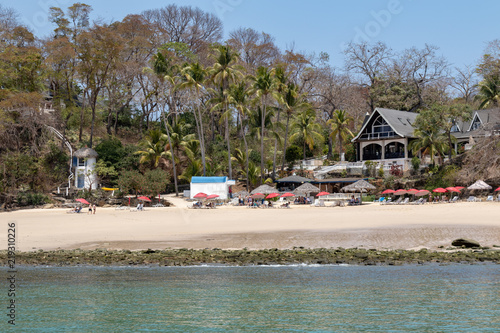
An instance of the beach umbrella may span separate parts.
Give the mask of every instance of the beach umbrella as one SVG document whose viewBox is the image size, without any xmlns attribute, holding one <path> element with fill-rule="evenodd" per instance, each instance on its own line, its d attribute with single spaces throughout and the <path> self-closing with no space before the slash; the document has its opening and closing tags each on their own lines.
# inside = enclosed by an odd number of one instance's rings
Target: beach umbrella
<svg viewBox="0 0 500 333">
<path fill-rule="evenodd" d="M 206 198 L 207 196 L 207 194 L 200 192 L 193 196 L 193 198 L 201 199 L 202 198 Z"/>
<path fill-rule="evenodd" d="M 244 191 L 241 191 L 235 194 L 236 197 L 239 197 L 240 196 L 244 198 L 249 196 L 251 194 L 247 191 L 243 190 Z"/>
<path fill-rule="evenodd" d="M 265 197 L 266 196 L 262 193 L 255 193 L 251 195 L 251 198 L 256 199 L 261 199 Z"/>
<path fill-rule="evenodd" d="M 493 188 L 482 180 L 479 180 L 475 182 L 475 183 L 468 187 L 469 190 L 489 190 Z"/>
<path fill-rule="evenodd" d="M 414 194 L 417 196 L 421 196 L 428 195 L 430 192 L 427 190 L 420 190 L 416 193 Z"/>
<path fill-rule="evenodd" d="M 293 197 L 296 195 L 290 192 L 287 192 L 281 195 L 282 198 Z"/>
<path fill-rule="evenodd" d="M 252 195 L 258 193 L 264 194 L 268 194 L 276 192 L 276 188 L 272 187 L 268 185 L 265 184 L 258 187 L 252 191 L 251 192 Z"/>
<path fill-rule="evenodd" d="M 82 198 L 77 198 L 79 199 L 74 199 L 77 201 L 83 204 L 87 204 L 91 205 L 90 204 L 86 199 Z"/>
<path fill-rule="evenodd" d="M 456 192 L 460 193 L 460 190 L 454 187 L 447 187 L 446 190 L 448 190 L 450 192 Z"/>
<path fill-rule="evenodd" d="M 498 187 L 498 188 L 493 191 L 500 191 L 500 187 Z"/>
<path fill-rule="evenodd" d="M 394 195 L 400 196 L 398 195 L 403 195 L 408 193 L 407 191 L 403 189 L 400 189 L 396 191 L 395 190 Z"/>
<path fill-rule="evenodd" d="M 391 194 L 395 193 L 395 191 L 391 189 L 387 189 L 382 192 L 380 193 L 383 194 Z"/>
<path fill-rule="evenodd" d="M 328 195 L 331 193 L 324 191 L 321 192 L 316 195 L 318 197 Z"/>
<path fill-rule="evenodd" d="M 365 180 L 361 179 L 353 183 L 342 188 L 341 191 L 358 192 L 366 192 L 369 190 L 373 190 L 377 188 Z"/>
<path fill-rule="evenodd" d="M 411 189 L 406 191 L 408 192 L 406 193 L 413 195 L 419 192 L 419 190 L 417 189 Z"/>
<path fill-rule="evenodd" d="M 148 202 L 152 202 L 151 201 L 148 197 L 144 196 L 141 196 L 136 199 L 146 201 Z"/>
<path fill-rule="evenodd" d="M 433 192 L 438 193 L 445 193 L 449 190 L 447 190 L 443 188 L 437 188 L 433 190 Z"/>
<path fill-rule="evenodd" d="M 460 186 L 455 186 L 456 189 L 461 190 L 465 188 L 466 187 Z"/>
<path fill-rule="evenodd" d="M 212 195 L 208 195 L 206 198 L 207 200 L 214 199 L 219 197 L 219 195 L 215 194 L 210 194 Z"/>
<path fill-rule="evenodd" d="M 319 188 L 309 183 L 304 183 L 298 187 L 292 192 L 297 195 L 307 195 L 311 193 L 311 192 L 315 192 L 317 193 L 321 192 Z"/>
<path fill-rule="evenodd" d="M 277 192 L 273 193 L 272 193 L 266 196 L 266 199 L 269 199 L 274 198 L 279 196 L 279 193 L 275 193 Z"/>
</svg>

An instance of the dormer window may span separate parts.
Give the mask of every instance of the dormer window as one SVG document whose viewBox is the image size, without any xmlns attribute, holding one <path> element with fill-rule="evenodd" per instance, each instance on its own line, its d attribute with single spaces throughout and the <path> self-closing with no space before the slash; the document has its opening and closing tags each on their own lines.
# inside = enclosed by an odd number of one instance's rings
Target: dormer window
<svg viewBox="0 0 500 333">
<path fill-rule="evenodd" d="M 386 132 L 390 132 L 393 130 L 381 116 L 378 116 L 375 120 L 372 126 L 372 133 L 379 133 Z"/>
<path fill-rule="evenodd" d="M 480 128 L 482 124 L 481 121 L 477 115 L 477 113 L 474 118 L 472 123 L 471 124 L 469 131 L 473 131 L 478 129 Z"/>
<path fill-rule="evenodd" d="M 372 123 L 367 125 L 360 136 L 361 139 L 378 139 L 395 137 L 396 135 L 392 128 L 385 120 L 381 115 L 378 115 L 373 121 Z"/>
<path fill-rule="evenodd" d="M 453 125 L 450 130 L 451 133 L 460 132 L 460 129 L 458 125 L 454 119 L 453 121 Z"/>
</svg>

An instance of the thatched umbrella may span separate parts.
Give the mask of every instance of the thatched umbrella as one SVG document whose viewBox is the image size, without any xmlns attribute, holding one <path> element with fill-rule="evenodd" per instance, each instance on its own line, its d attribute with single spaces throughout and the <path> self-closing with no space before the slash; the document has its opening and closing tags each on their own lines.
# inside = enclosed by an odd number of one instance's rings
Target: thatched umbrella
<svg viewBox="0 0 500 333">
<path fill-rule="evenodd" d="M 307 195 L 311 193 L 316 193 L 320 192 L 320 189 L 317 187 L 309 183 L 305 183 L 300 186 L 296 188 L 293 192 L 294 194 L 299 195 Z"/>
<path fill-rule="evenodd" d="M 348 192 L 366 192 L 370 190 L 376 189 L 377 188 L 365 180 L 361 179 L 353 183 L 342 188 L 341 191 Z"/>
<path fill-rule="evenodd" d="M 252 191 L 251 190 L 251 194 L 260 193 L 264 194 L 268 194 L 273 193 L 277 191 L 276 188 L 272 187 L 268 185 L 265 184 L 258 187 Z"/>
<path fill-rule="evenodd" d="M 249 196 L 251 194 L 247 191 L 243 190 L 244 191 L 237 192 L 235 195 L 235 197 L 239 197 L 240 196 L 244 198 Z"/>
<path fill-rule="evenodd" d="M 479 180 L 475 182 L 475 183 L 468 187 L 468 190 L 489 190 L 493 188 L 482 180 Z"/>
</svg>

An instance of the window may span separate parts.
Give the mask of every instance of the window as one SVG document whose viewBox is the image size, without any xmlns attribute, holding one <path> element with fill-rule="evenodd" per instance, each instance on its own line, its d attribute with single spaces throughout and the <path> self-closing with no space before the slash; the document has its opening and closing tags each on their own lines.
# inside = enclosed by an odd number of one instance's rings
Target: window
<svg viewBox="0 0 500 333">
<path fill-rule="evenodd" d="M 378 116 L 374 122 L 372 126 L 372 133 L 377 133 L 390 132 L 393 130 L 381 116 Z"/>
<path fill-rule="evenodd" d="M 78 158 L 78 166 L 85 166 L 85 159 L 83 158 Z"/>
<path fill-rule="evenodd" d="M 478 116 L 476 115 L 471 125 L 470 130 L 471 131 L 473 131 L 479 129 L 481 125 L 481 122 Z"/>
</svg>

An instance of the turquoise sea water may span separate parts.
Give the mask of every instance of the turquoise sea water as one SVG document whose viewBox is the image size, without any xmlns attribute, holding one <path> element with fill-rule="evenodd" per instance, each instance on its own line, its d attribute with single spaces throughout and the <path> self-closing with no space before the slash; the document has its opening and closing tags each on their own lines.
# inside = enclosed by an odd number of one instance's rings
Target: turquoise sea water
<svg viewBox="0 0 500 333">
<path fill-rule="evenodd" d="M 17 314 L 15 331 L 20 332 L 500 332 L 500 265 L 459 265 L 439 266 L 435 265 L 390 267 L 376 266 L 303 266 L 259 267 L 80 267 L 59 268 L 24 267 L 18 268 Z M 5 314 L 0 327 L 8 328 Z M 3 277 L 8 273 L 2 268 Z"/>
</svg>

